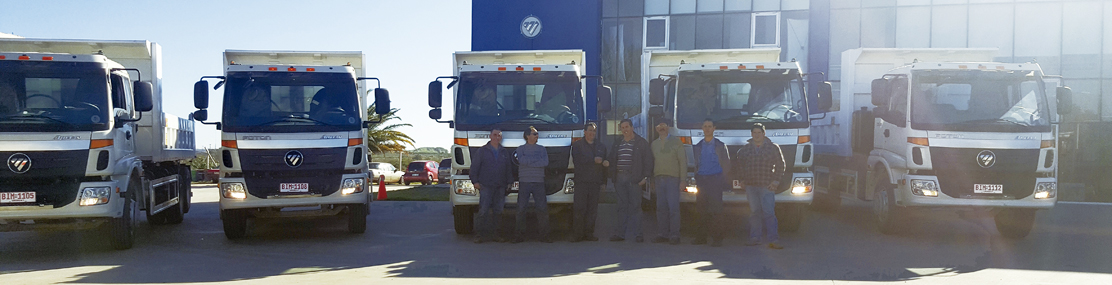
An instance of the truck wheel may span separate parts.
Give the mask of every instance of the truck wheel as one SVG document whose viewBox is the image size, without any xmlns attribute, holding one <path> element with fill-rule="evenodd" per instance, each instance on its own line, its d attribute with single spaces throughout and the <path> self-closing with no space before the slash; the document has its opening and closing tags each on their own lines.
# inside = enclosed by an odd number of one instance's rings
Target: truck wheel
<svg viewBox="0 0 1112 285">
<path fill-rule="evenodd" d="M 903 221 L 904 215 L 901 210 L 896 204 L 894 191 L 896 186 L 891 184 L 887 181 L 887 177 L 880 177 L 876 185 L 875 197 L 872 202 L 878 228 L 881 233 L 890 235 L 897 233 L 904 224 Z"/>
<path fill-rule="evenodd" d="M 225 236 L 229 239 L 238 239 L 243 237 L 246 235 L 247 221 L 247 215 L 246 210 L 240 209 L 234 209 L 230 210 L 224 210 L 223 219 L 222 219 Z"/>
<path fill-rule="evenodd" d="M 453 209 L 454 222 L 454 226 L 456 233 L 461 235 L 472 234 L 474 229 L 474 221 L 475 211 L 471 207 L 465 206 L 454 206 Z M 497 218 L 502 218 L 500 217 L 494 217 Z"/>
<path fill-rule="evenodd" d="M 190 209 L 191 205 L 191 198 L 192 194 L 191 187 L 191 181 L 192 183 L 191 174 L 192 172 L 189 166 L 181 166 L 179 173 L 179 177 L 181 184 L 180 188 L 181 192 L 179 198 L 179 200 L 182 205 L 182 213 L 188 213 Z"/>
<path fill-rule="evenodd" d="M 796 232 L 801 226 L 804 214 L 803 211 L 803 206 L 799 204 L 784 204 L 775 206 L 775 213 L 778 223 L 778 232 Z"/>
<path fill-rule="evenodd" d="M 1024 209 L 1006 208 L 997 213 L 994 220 L 998 230 L 1002 236 L 1012 239 L 1020 239 L 1026 237 L 1030 232 L 1033 227 L 1035 216 L 1035 210 L 1031 209 Z"/>
<path fill-rule="evenodd" d="M 123 214 L 118 218 L 114 218 L 109 222 L 110 227 L 111 243 L 112 247 L 118 250 L 130 249 L 134 245 L 137 214 L 139 210 L 137 204 L 133 199 L 135 193 L 140 190 L 138 179 L 132 178 L 128 187 L 128 192 L 123 196 L 124 201 Z"/>
<path fill-rule="evenodd" d="M 350 233 L 361 234 L 366 231 L 367 225 L 368 205 L 364 204 L 357 204 L 348 206 L 349 214 L 348 225 L 348 229 Z"/>
</svg>

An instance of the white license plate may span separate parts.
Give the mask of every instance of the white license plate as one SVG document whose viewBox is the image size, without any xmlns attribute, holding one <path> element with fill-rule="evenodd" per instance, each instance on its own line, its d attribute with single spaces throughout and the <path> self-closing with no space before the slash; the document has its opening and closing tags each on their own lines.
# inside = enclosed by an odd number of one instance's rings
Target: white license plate
<svg viewBox="0 0 1112 285">
<path fill-rule="evenodd" d="M 518 191 L 519 189 L 519 182 L 514 181 L 511 187 L 512 192 L 513 191 Z"/>
<path fill-rule="evenodd" d="M 412 174 L 411 176 L 415 177 L 419 176 L 419 174 Z"/>
<path fill-rule="evenodd" d="M 308 192 L 309 188 L 309 183 L 280 183 L 280 193 L 304 193 Z"/>
<path fill-rule="evenodd" d="M 973 192 L 976 194 L 1003 194 L 1003 184 L 974 184 Z"/>
<path fill-rule="evenodd" d="M 733 189 L 742 189 L 743 187 L 740 182 L 739 180 L 732 180 L 732 185 Z"/>
<path fill-rule="evenodd" d="M 36 192 L 0 192 L 0 204 L 28 203 L 34 203 L 36 200 Z"/>
</svg>

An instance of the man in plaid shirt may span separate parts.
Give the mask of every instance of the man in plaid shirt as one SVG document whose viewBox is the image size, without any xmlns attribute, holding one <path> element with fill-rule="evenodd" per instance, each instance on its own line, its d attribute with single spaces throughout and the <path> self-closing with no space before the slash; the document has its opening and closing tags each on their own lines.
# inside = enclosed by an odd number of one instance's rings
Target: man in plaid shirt
<svg viewBox="0 0 1112 285">
<path fill-rule="evenodd" d="M 757 123 L 752 126 L 751 131 L 752 136 L 747 145 L 742 146 L 734 157 L 738 161 L 741 184 L 746 186 L 747 199 L 751 210 L 749 218 L 750 236 L 746 245 L 760 245 L 762 235 L 767 235 L 768 247 L 775 249 L 782 249 L 783 247 L 779 245 L 778 226 L 774 211 L 775 207 L 775 194 L 772 190 L 779 189 L 780 180 L 785 172 L 785 164 L 780 147 L 765 136 L 765 128 L 763 124 Z"/>
</svg>

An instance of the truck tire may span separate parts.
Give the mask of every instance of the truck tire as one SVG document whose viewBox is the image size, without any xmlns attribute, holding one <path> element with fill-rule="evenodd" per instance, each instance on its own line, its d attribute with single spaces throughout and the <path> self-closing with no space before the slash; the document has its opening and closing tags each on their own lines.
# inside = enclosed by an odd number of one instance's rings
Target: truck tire
<svg viewBox="0 0 1112 285">
<path fill-rule="evenodd" d="M 350 233 L 359 234 L 365 233 L 367 226 L 368 205 L 364 204 L 357 204 L 348 206 L 349 214 L 348 225 L 348 229 Z"/>
<path fill-rule="evenodd" d="M 1005 238 L 1014 239 L 1020 239 L 1026 237 L 1032 229 L 1035 217 L 1035 210 L 1031 209 L 1026 209 L 1006 208 L 997 213 L 994 218 L 997 229 Z"/>
<path fill-rule="evenodd" d="M 890 235 L 898 233 L 905 224 L 903 221 L 905 217 L 902 209 L 896 205 L 895 196 L 895 186 L 888 182 L 886 175 L 878 178 L 876 186 L 875 196 L 872 202 L 875 219 L 879 230 L 882 234 Z"/>
<path fill-rule="evenodd" d="M 134 200 L 135 193 L 141 189 L 138 178 L 133 175 L 128 187 L 128 191 L 123 198 L 124 202 L 123 213 L 120 218 L 112 218 L 109 224 L 110 228 L 111 244 L 114 249 L 121 250 L 129 249 L 133 247 L 135 239 L 135 231 L 138 211 L 139 211 L 137 203 Z"/>
<path fill-rule="evenodd" d="M 233 209 L 231 210 L 224 210 L 223 218 L 222 219 L 225 236 L 229 239 L 238 239 L 243 237 L 246 235 L 247 223 L 247 214 L 246 210 L 240 209 Z"/>
<path fill-rule="evenodd" d="M 797 232 L 801 226 L 804 214 L 803 209 L 803 205 L 797 204 L 783 204 L 775 206 L 775 213 L 778 223 L 778 231 L 783 233 L 792 232 Z"/>
<path fill-rule="evenodd" d="M 475 210 L 468 206 L 453 206 L 454 226 L 456 233 L 461 235 L 472 234 L 474 230 L 474 222 Z M 502 217 L 494 217 L 498 219 Z"/>
<path fill-rule="evenodd" d="M 190 212 L 192 191 L 191 188 L 192 181 L 191 176 L 192 172 L 189 166 L 185 165 L 180 167 L 179 174 L 179 182 L 182 182 L 180 187 L 181 191 L 179 198 L 179 200 L 182 205 L 182 212 L 186 213 Z"/>
</svg>

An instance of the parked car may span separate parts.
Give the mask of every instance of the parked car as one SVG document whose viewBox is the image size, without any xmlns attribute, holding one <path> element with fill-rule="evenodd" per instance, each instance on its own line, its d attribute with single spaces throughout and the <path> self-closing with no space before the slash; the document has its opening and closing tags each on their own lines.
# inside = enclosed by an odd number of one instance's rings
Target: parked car
<svg viewBox="0 0 1112 285">
<path fill-rule="evenodd" d="M 439 163 L 438 174 L 438 183 L 441 184 L 447 183 L 449 181 L 451 174 L 452 164 L 451 159 L 444 159 Z"/>
<path fill-rule="evenodd" d="M 384 183 L 402 183 L 402 177 L 404 176 L 405 172 L 397 170 L 391 163 L 379 162 L 372 162 L 367 164 L 372 177 L 373 182 L 377 183 L 380 177 L 384 177 Z"/>
<path fill-rule="evenodd" d="M 438 163 L 434 161 L 413 161 L 408 166 L 403 181 L 406 186 L 413 182 L 419 182 L 423 185 L 428 185 L 437 181 L 438 175 Z"/>
</svg>

